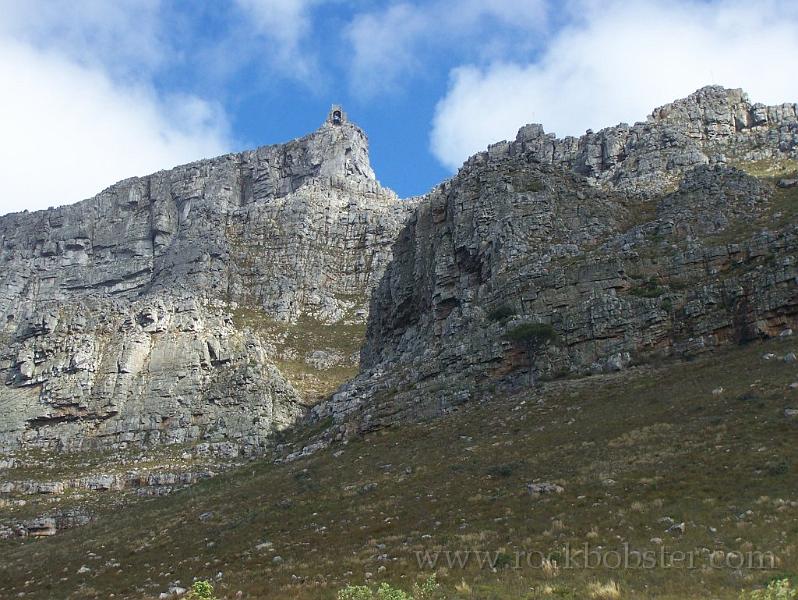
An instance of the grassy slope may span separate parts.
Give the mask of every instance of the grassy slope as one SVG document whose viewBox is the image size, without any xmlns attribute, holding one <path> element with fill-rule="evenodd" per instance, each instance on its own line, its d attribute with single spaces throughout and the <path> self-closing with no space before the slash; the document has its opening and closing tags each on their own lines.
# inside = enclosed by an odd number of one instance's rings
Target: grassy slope
<svg viewBox="0 0 798 600">
<path fill-rule="evenodd" d="M 282 323 L 269 318 L 259 308 L 241 307 L 234 312 L 234 320 L 238 326 L 250 328 L 274 345 L 278 355 L 274 359 L 275 364 L 292 385 L 305 397 L 307 403 L 311 405 L 333 393 L 341 384 L 355 376 L 358 371 L 358 363 L 348 361 L 350 356 L 357 355 L 365 337 L 365 323 L 352 322 L 352 315 L 347 315 L 347 323 L 326 324 L 309 317 L 304 317 L 294 324 Z M 332 350 L 338 352 L 345 359 L 341 364 L 325 369 L 318 369 L 308 364 L 304 359 L 307 354 L 314 350 Z M 356 300 L 363 300 L 353 297 L 346 299 Z"/>
<path fill-rule="evenodd" d="M 787 385 L 798 380 L 797 365 L 761 359 L 764 352 L 783 354 L 797 348 L 794 337 L 725 350 L 693 362 L 641 368 L 619 375 L 548 383 L 540 392 L 524 391 L 512 397 L 472 404 L 446 419 L 384 431 L 288 465 L 259 461 L 163 499 L 137 501 L 124 510 L 101 515 L 97 523 L 42 540 L 0 542 L 0 597 L 68 598 L 156 598 L 173 581 L 224 574 L 216 590 L 230 598 L 239 589 L 249 598 L 331 598 L 345 582 L 362 582 L 367 574 L 408 587 L 416 577 L 430 572 L 417 566 L 415 550 L 499 550 L 510 563 L 516 549 L 560 552 L 566 543 L 618 548 L 624 541 L 644 550 L 658 547 L 650 539 L 659 537 L 669 549 L 770 550 L 780 557 L 778 571 L 735 571 L 730 569 L 568 570 L 545 574 L 539 569 L 440 568 L 439 576 L 450 598 L 582 598 L 589 581 L 619 581 L 624 598 L 736 598 L 738 591 L 782 574 L 798 576 L 798 421 L 784 416 L 784 408 L 798 408 L 798 392 Z M 566 488 L 562 494 L 533 498 L 525 491 L 527 481 L 554 481 Z M 667 532 L 663 516 L 686 522 L 685 534 Z M 77 574 L 83 564 L 92 571 Z M 724 394 L 711 394 L 720 385 Z"/>
</svg>

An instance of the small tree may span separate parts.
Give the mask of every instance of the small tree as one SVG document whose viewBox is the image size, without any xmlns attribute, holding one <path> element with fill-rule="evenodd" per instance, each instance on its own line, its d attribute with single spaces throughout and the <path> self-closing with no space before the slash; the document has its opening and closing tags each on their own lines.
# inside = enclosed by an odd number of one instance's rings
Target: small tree
<svg viewBox="0 0 798 600">
<path fill-rule="evenodd" d="M 514 327 L 507 332 L 506 337 L 513 342 L 522 346 L 526 352 L 529 372 L 529 381 L 530 385 L 534 384 L 534 358 L 539 349 L 549 342 L 556 339 L 556 333 L 551 325 L 542 323 L 523 323 Z"/>
</svg>

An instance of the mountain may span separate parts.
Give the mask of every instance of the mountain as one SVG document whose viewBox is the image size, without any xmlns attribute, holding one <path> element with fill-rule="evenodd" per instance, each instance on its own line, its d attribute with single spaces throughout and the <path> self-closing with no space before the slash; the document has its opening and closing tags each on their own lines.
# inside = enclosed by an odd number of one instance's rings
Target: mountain
<svg viewBox="0 0 798 600">
<path fill-rule="evenodd" d="M 0 216 L 0 546 L 0 597 L 175 598 L 196 578 L 213 580 L 220 597 L 333 599 L 344 585 L 388 582 L 404 589 L 435 572 L 444 598 L 737 599 L 740 591 L 796 577 L 798 379 L 794 331 L 798 322 L 798 104 L 752 104 L 743 92 L 712 86 L 655 110 L 646 121 L 559 140 L 534 124 L 467 160 L 458 173 L 419 199 L 403 200 L 379 185 L 369 164 L 365 135 L 335 106 L 320 129 L 304 138 L 121 182 L 89 200 L 56 210 Z M 641 551 L 695 557 L 696 567 L 568 569 L 565 556 L 587 544 L 599 554 Z M 739 556 L 772 561 L 764 568 L 738 566 Z M 480 562 L 461 564 L 463 550 Z M 535 555 L 548 562 L 517 565 Z M 443 559 L 432 567 L 418 556 Z"/>
<path fill-rule="evenodd" d="M 29 447 L 63 450 L 141 446 L 199 440 L 236 443 L 243 454 L 260 451 L 270 434 L 292 423 L 325 384 L 325 369 L 354 372 L 368 298 L 390 258 L 393 240 L 413 208 L 377 182 L 369 163 L 366 135 L 345 117 L 333 123 L 333 111 L 318 131 L 288 143 L 203 161 L 116 184 L 87 201 L 46 211 L 0 217 L 0 376 L 5 384 L 0 390 L 0 450 Z M 317 328 L 321 339 L 293 335 L 299 321 Z M 292 374 L 308 377 L 292 384 Z"/>
<path fill-rule="evenodd" d="M 514 389 L 536 379 L 585 376 L 672 357 L 688 358 L 725 344 L 777 336 L 798 326 L 797 206 L 798 122 L 795 103 L 769 107 L 750 103 L 742 91 L 710 87 L 654 111 L 647 122 L 610 128 L 578 138 L 557 139 L 535 124 L 522 127 L 515 141 L 499 143 L 469 159 L 457 174 L 424 197 L 394 244 L 394 259 L 373 295 L 360 375 L 313 412 L 318 420 L 334 415 L 336 425 L 329 437 L 377 428 L 402 420 L 439 415 L 468 400 L 489 397 L 499 388 Z"/>
</svg>

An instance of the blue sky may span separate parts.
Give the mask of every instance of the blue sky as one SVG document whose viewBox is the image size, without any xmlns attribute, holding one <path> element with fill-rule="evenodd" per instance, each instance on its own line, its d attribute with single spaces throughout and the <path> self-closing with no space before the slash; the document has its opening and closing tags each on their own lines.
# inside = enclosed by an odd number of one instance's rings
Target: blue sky
<svg viewBox="0 0 798 600">
<path fill-rule="evenodd" d="M 203 157 L 289 140 L 318 128 L 332 102 L 340 103 L 370 137 L 372 163 L 380 181 L 403 196 L 418 195 L 452 174 L 465 158 L 494 141 L 511 138 L 524 123 L 540 122 L 560 136 L 643 119 L 654 108 L 712 82 L 746 89 L 754 100 L 771 104 L 798 100 L 798 79 L 792 76 L 798 49 L 798 3 L 791 0 L 762 0 L 754 4 L 737 0 L 493 0 L 485 3 L 474 0 L 239 0 L 196 2 L 185 0 L 0 0 L 0 73 L 5 89 L 0 96 L 0 212 L 44 208 L 80 200 L 127 176 L 141 175 Z"/>
</svg>

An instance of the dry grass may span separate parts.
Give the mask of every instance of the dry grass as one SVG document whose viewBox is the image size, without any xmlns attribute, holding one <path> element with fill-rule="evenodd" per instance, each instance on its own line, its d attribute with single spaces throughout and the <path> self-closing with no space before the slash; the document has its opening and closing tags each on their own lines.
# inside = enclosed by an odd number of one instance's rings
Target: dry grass
<svg viewBox="0 0 798 600">
<path fill-rule="evenodd" d="M 621 597 L 621 593 L 619 585 L 614 581 L 611 580 L 605 583 L 597 582 L 592 582 L 588 585 L 587 590 L 588 596 L 593 600 L 619 600 Z"/>
</svg>

